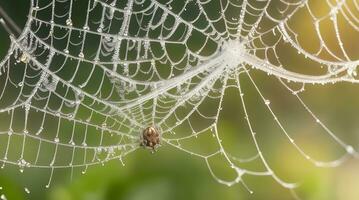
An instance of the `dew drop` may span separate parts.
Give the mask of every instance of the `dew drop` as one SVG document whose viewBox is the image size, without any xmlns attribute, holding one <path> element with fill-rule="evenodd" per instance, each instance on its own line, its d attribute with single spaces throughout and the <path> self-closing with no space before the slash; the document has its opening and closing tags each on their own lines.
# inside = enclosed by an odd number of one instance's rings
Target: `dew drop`
<svg viewBox="0 0 359 200">
<path fill-rule="evenodd" d="M 27 194 L 30 194 L 30 190 L 26 187 L 24 189 Z"/>
<path fill-rule="evenodd" d="M 72 20 L 71 19 L 67 19 L 66 22 L 67 27 L 68 26 L 72 26 L 73 24 L 72 25 Z"/>
<path fill-rule="evenodd" d="M 269 100 L 265 100 L 265 104 L 268 105 L 270 104 L 270 101 Z"/>
</svg>

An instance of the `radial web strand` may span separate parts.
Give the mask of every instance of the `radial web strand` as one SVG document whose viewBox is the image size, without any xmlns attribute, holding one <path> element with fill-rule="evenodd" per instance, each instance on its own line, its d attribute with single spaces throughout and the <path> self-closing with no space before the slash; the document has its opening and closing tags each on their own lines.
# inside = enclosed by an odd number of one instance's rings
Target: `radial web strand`
<svg viewBox="0 0 359 200">
<path fill-rule="evenodd" d="M 251 98 L 246 93 L 248 86 L 256 94 L 282 135 L 302 156 L 317 167 L 334 167 L 353 157 L 359 157 L 357 150 L 334 133 L 329 126 L 325 125 L 302 99 L 301 95 L 306 91 L 307 85 L 345 82 L 358 83 L 356 68 L 359 63 L 358 45 L 345 39 L 350 37 L 352 42 L 359 40 L 359 5 L 357 1 L 321 1 L 320 5 L 315 1 L 216 0 L 127 0 L 89 0 L 86 8 L 77 0 L 32 0 L 26 25 L 19 37 L 10 36 L 11 44 L 7 54 L 0 63 L 0 88 L 1 148 L 0 157 L 3 165 L 18 165 L 21 172 L 29 168 L 45 168 L 49 170 L 48 188 L 57 169 L 80 169 L 84 174 L 90 165 L 103 164 L 111 160 L 120 160 L 140 148 L 140 137 L 143 130 L 149 126 L 156 126 L 161 134 L 161 143 L 205 160 L 211 174 L 218 182 L 229 186 L 239 183 L 251 192 L 244 180 L 243 176 L 270 176 L 283 187 L 292 190 L 298 185 L 283 179 L 269 163 L 258 139 L 262 135 L 256 132 L 257 121 L 252 120 L 248 102 Z M 258 72 L 276 79 L 277 83 L 296 99 L 302 109 L 309 114 L 312 123 L 316 124 L 336 143 L 342 148 L 343 154 L 334 160 L 319 160 L 311 156 L 294 138 L 261 88 L 260 80 L 255 79 Z M 242 109 L 245 124 L 256 152 L 251 158 L 240 158 L 228 150 L 222 141 L 224 133 L 220 131 L 219 123 L 225 95 L 229 89 L 234 89 L 239 96 L 237 103 Z M 214 171 L 211 159 L 221 157 L 224 165 L 234 171 L 235 175 L 231 179 L 223 178 Z M 207 146 L 202 148 L 184 144 L 206 136 Z M 241 164 L 260 161 L 263 170 L 246 169 Z M 296 65 L 284 56 L 287 51 L 295 52 L 295 58 L 306 63 Z M 304 28 L 301 20 L 307 21 Z"/>
</svg>

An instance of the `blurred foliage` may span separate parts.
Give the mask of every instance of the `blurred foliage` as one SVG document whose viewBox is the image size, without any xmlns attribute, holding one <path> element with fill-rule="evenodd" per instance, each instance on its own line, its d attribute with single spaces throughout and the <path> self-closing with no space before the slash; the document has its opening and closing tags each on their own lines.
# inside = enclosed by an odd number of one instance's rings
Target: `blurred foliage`
<svg viewBox="0 0 359 200">
<path fill-rule="evenodd" d="M 45 185 L 50 172 L 47 171 L 30 173 L 31 176 L 23 175 L 11 166 L 6 166 L 0 173 L 0 193 L 5 194 L 8 200 L 34 199 L 67 200 L 181 200 L 201 199 L 212 200 L 223 199 L 227 200 L 236 199 L 280 200 L 293 199 L 289 191 L 282 188 L 270 177 L 262 177 L 244 176 L 244 181 L 255 193 L 251 194 L 240 184 L 230 187 L 219 184 L 211 176 L 205 163 L 201 160 L 164 145 L 157 153 L 152 154 L 145 150 L 140 150 L 125 158 L 125 167 L 118 161 L 113 161 L 102 166 L 90 167 L 85 175 L 75 172 L 72 181 L 68 178 L 69 170 L 58 174 L 52 186 L 46 190 Z M 298 181 L 302 185 L 296 190 L 301 198 L 310 200 L 359 199 L 358 187 L 359 183 L 359 164 L 356 160 L 348 162 L 338 168 L 330 169 L 319 169 L 312 166 L 304 159 L 300 157 L 293 147 L 282 137 L 269 114 L 265 112 L 255 93 L 249 89 L 249 83 L 245 82 L 246 95 L 252 118 L 261 137 L 260 141 L 265 153 L 276 172 L 287 181 Z M 294 102 L 285 91 L 276 84 L 274 78 L 267 78 L 261 73 L 256 74 L 265 94 L 271 96 L 274 107 L 278 115 L 289 128 L 297 131 L 292 131 L 296 138 L 305 148 L 317 157 L 330 157 L 338 153 L 324 141 L 324 137 L 314 133 L 318 130 L 309 124 L 310 118 L 299 105 Z M 357 124 L 352 116 L 354 112 L 351 101 L 359 96 L 350 97 L 347 91 L 354 91 L 355 87 L 340 84 L 335 86 L 309 86 L 308 90 L 304 95 L 304 100 L 310 104 L 323 120 L 338 133 L 348 140 L 358 141 L 358 137 L 350 137 L 356 133 L 359 128 L 346 125 Z M 238 96 L 235 96 L 234 92 L 228 91 L 225 100 L 225 106 L 221 115 L 223 120 L 220 124 L 220 132 L 223 137 L 228 137 L 224 145 L 229 148 L 232 146 L 241 150 L 243 157 L 249 156 L 253 146 L 243 125 L 243 117 Z M 24 24 L 26 20 L 28 1 L 19 1 L 3 0 L 0 4 L 17 22 L 20 26 Z M 0 55 L 3 56 L 9 46 L 9 40 L 6 32 L 0 27 Z M 29 195 L 25 192 L 23 182 L 30 191 Z M 219 166 L 224 169 L 229 166 Z M 340 94 L 343 98 L 337 99 Z M 301 25 L 305 26 L 304 20 Z"/>
</svg>

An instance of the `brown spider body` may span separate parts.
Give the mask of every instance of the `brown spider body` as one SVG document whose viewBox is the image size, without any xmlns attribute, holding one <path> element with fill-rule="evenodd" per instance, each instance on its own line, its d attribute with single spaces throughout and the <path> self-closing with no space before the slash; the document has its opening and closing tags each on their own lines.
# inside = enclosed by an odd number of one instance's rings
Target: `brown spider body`
<svg viewBox="0 0 359 200">
<path fill-rule="evenodd" d="M 158 130 L 154 126 L 150 126 L 144 129 L 142 134 L 141 141 L 140 145 L 144 147 L 152 149 L 152 151 L 155 151 L 155 149 L 159 144 L 160 146 L 160 134 Z"/>
</svg>

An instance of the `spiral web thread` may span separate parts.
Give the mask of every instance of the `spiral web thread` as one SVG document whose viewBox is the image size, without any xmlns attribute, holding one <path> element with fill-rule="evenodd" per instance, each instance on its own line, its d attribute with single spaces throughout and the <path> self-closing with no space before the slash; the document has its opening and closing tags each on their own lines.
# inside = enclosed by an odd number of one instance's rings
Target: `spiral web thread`
<svg viewBox="0 0 359 200">
<path fill-rule="evenodd" d="M 21 171 L 28 167 L 50 169 L 49 187 L 55 168 L 80 168 L 85 173 L 88 166 L 122 158 L 139 148 L 140 135 L 143 129 L 151 125 L 157 126 L 162 135 L 162 143 L 204 159 L 214 178 L 219 182 L 230 186 L 240 182 L 248 189 L 242 179 L 243 175 L 270 176 L 285 188 L 292 189 L 297 185 L 282 180 L 270 166 L 262 152 L 246 107 L 246 100 L 241 83 L 241 77 L 247 77 L 289 142 L 306 158 L 316 166 L 336 166 L 351 156 L 358 157 L 356 150 L 332 133 L 330 129 L 321 122 L 300 97 L 307 83 L 322 84 L 346 81 L 356 83 L 356 71 L 359 55 L 351 54 L 342 40 L 342 28 L 358 37 L 359 29 L 359 5 L 357 1 L 321 1 L 322 12 L 317 13 L 311 1 L 282 1 L 190 0 L 185 1 L 133 0 L 124 1 L 116 0 L 89 0 L 87 7 L 79 8 L 75 0 L 32 0 L 27 24 L 19 38 L 11 38 L 11 46 L 7 55 L 0 63 L 2 80 L 0 100 L 1 125 L 2 157 L 3 167 L 7 164 L 19 165 Z M 276 77 L 289 92 L 293 94 L 319 125 L 345 150 L 345 154 L 336 160 L 328 162 L 315 160 L 303 150 L 289 134 L 271 107 L 270 101 L 265 98 L 251 73 L 256 68 Z M 225 91 L 232 87 L 237 88 L 247 124 L 257 152 L 251 159 L 242 160 L 234 157 L 223 147 L 218 127 L 218 121 Z M 281 50 L 284 44 L 298 52 L 298 56 L 311 61 L 312 74 L 294 71 L 286 64 L 282 64 Z M 217 149 L 206 154 L 196 152 L 181 145 L 185 141 L 191 140 L 203 134 L 211 134 Z M 294 27 L 298 16 L 305 17 L 313 31 L 312 39 L 318 42 L 317 50 L 308 50 L 301 44 L 299 31 Z M 222 156 L 237 175 L 233 180 L 222 179 L 213 171 L 209 160 L 215 156 Z M 249 162 L 260 159 L 265 171 L 252 171 L 239 166 L 238 162 Z M 323 35 L 324 23 L 331 24 L 325 31 L 335 34 L 334 40 L 328 42 Z M 292 89 L 286 81 L 302 83 L 301 89 Z M 210 109 L 201 107 L 207 102 L 214 104 Z"/>
</svg>

